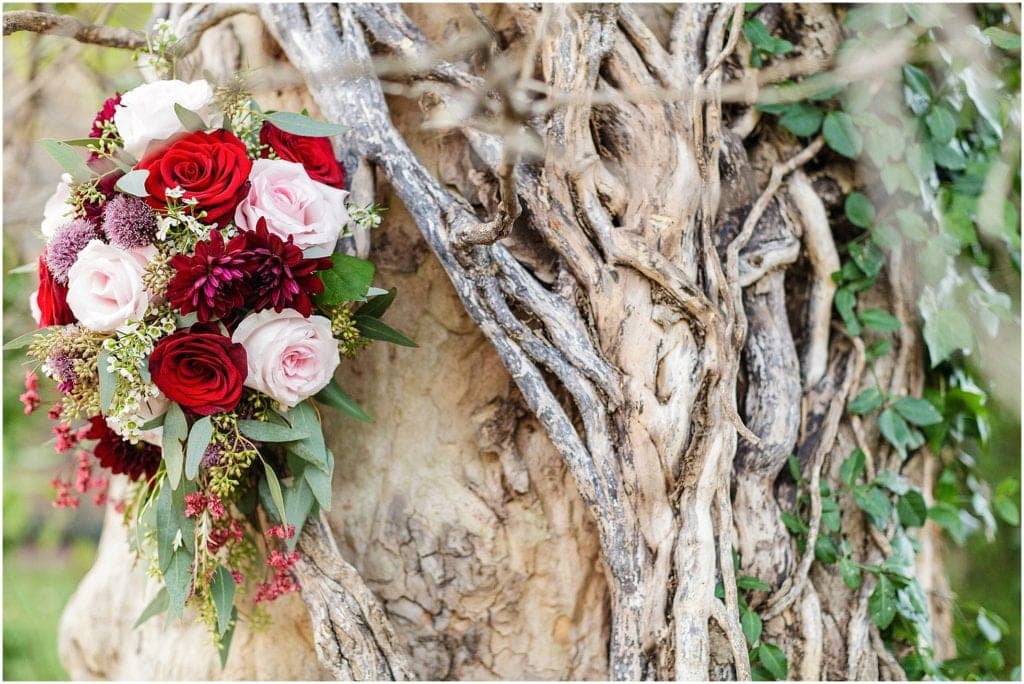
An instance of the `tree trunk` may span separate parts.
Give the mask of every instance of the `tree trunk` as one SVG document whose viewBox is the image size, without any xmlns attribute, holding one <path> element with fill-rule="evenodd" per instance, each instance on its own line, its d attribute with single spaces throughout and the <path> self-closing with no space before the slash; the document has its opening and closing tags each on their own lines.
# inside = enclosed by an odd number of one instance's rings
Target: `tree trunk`
<svg viewBox="0 0 1024 684">
<path fill-rule="evenodd" d="M 741 6 L 426 6 L 264 5 L 259 16 L 236 16 L 205 33 L 186 69 L 224 77 L 244 69 L 264 106 L 308 107 L 351 128 L 341 139 L 354 192 L 388 206 L 383 227 L 346 245 L 378 263 L 380 284 L 399 288 L 390 319 L 420 344 L 412 350 L 375 345 L 341 370 L 340 380 L 376 420 L 369 427 L 339 418 L 325 426 L 337 460 L 333 510 L 300 540 L 302 597 L 278 601 L 264 630 L 240 626 L 225 670 L 191 617 L 166 629 L 157 621 L 130 628 L 152 592 L 143 568 L 131 568 L 123 527 L 109 514 L 97 562 L 67 608 L 61 630 L 61 655 L 73 678 L 749 679 L 731 551 L 739 556 L 739 574 L 758 577 L 773 588 L 746 596 L 765 620 L 763 637 L 786 651 L 792 679 L 897 679 L 904 675 L 867 615 L 873 578 L 851 592 L 834 566 L 813 562 L 821 505 L 819 483 L 838 483 L 841 462 L 858 446 L 868 455 L 868 473 L 900 466 L 872 423 L 849 416 L 845 405 L 865 380 L 864 348 L 833 326 L 831 273 L 840 267 L 832 233 L 853 176 L 843 163 L 764 124 L 754 132 L 752 107 L 722 106 L 722 82 L 747 79 L 747 54 L 735 59 Z M 874 364 L 880 382 L 902 394 L 921 391 L 923 364 L 913 321 L 913 275 L 894 252 L 881 285 L 861 298 L 907 322 L 892 354 Z M 774 20 L 802 28 L 800 49 L 828 63 L 840 37 L 832 7 L 788 6 Z M 927 526 L 918 556 L 939 655 L 948 651 L 948 612 L 936 600 L 944 588 L 935 529 Z M 881 562 L 895 540 L 869 527 L 852 499 L 841 499 L 843 533 L 861 563 Z M 780 519 L 810 493 L 810 530 L 803 555 Z M 920 452 L 901 471 L 929 490 L 928 453 Z M 444 62 L 452 40 L 476 41 L 481 47 L 462 62 Z M 525 95 L 531 78 L 550 88 L 548 99 Z M 795 453 L 803 479 L 797 484 L 785 465 Z M 371 59 L 388 73 L 386 99 Z M 189 10 L 176 19 L 184 27 L 200 13 Z"/>
</svg>

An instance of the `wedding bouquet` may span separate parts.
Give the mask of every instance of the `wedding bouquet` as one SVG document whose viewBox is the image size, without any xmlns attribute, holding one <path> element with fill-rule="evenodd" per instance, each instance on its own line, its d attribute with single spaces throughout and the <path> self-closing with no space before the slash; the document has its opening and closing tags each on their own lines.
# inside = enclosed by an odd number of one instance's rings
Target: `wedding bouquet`
<svg viewBox="0 0 1024 684">
<path fill-rule="evenodd" d="M 39 372 L 56 382 L 60 395 L 49 410 L 58 453 L 72 454 L 75 477 L 54 478 L 57 506 L 77 507 L 83 494 L 100 506 L 108 500 L 109 473 L 127 476 L 133 483 L 113 503 L 126 516 L 133 548 L 163 585 L 139 621 L 167 610 L 179 618 L 188 603 L 207 624 L 224 658 L 238 617 L 265 619 L 263 603 L 294 590 L 295 543 L 307 517 L 330 508 L 334 456 L 325 444 L 318 401 L 362 421 L 370 419 L 332 378 L 343 356 L 350 359 L 373 338 L 411 346 L 411 340 L 379 321 L 396 294 L 372 287 L 373 264 L 333 250 L 351 229 L 379 224 L 378 208 L 347 204 L 344 169 L 335 158 L 329 137 L 344 129 L 297 113 L 263 111 L 240 86 L 166 80 L 147 84 L 106 101 L 86 139 L 42 142 L 66 172 L 45 208 L 41 229 L 47 242 L 37 263 L 39 287 L 29 301 L 40 328 L 7 346 L 26 346 L 35 368 L 26 375 L 26 413 L 40 406 Z"/>
</svg>

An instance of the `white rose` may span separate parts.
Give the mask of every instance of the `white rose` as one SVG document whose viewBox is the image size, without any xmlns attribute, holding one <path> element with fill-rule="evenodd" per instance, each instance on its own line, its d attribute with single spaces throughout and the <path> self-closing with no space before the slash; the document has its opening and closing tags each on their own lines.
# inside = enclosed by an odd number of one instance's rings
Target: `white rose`
<svg viewBox="0 0 1024 684">
<path fill-rule="evenodd" d="M 64 173 L 61 177 L 61 181 L 57 184 L 56 191 L 44 204 L 43 217 L 40 227 L 43 234 L 48 241 L 59 227 L 72 220 L 74 208 L 68 201 L 70 197 L 70 186 L 73 180 L 70 174 Z"/>
<path fill-rule="evenodd" d="M 280 313 L 269 310 L 247 316 L 238 326 L 232 336 L 232 341 L 243 345 L 247 354 L 247 377 L 244 385 L 267 394 L 286 407 L 292 407 L 323 389 L 330 381 L 340 361 L 338 345 L 332 334 L 330 320 L 316 315 L 306 318 L 293 309 L 286 309 Z"/>
<path fill-rule="evenodd" d="M 286 241 L 289 235 L 294 237 L 294 244 L 302 249 L 316 248 L 324 254 L 330 254 L 349 219 L 344 202 L 348 192 L 312 180 L 301 164 L 282 160 L 259 159 L 254 161 L 249 178 L 251 184 L 248 192 L 236 209 L 235 222 L 241 229 L 254 230 L 259 219 L 265 217 L 268 231 Z"/>
<path fill-rule="evenodd" d="M 94 239 L 90 241 L 80 253 L 68 273 L 68 286 L 67 303 L 81 324 L 91 330 L 107 332 L 115 330 L 129 320 L 141 319 L 149 303 L 149 297 L 142 281 L 142 273 L 148 261 L 155 253 L 153 246 L 132 250 L 124 250 Z"/>
<path fill-rule="evenodd" d="M 210 85 L 204 79 L 188 83 L 178 80 L 164 80 L 145 84 L 125 93 L 116 107 L 113 119 L 118 132 L 124 142 L 125 151 L 137 159 L 141 158 L 150 142 L 164 140 L 180 132 L 185 131 L 174 109 L 175 103 L 196 113 L 211 127 L 219 126 L 220 117 L 215 110 L 214 94 Z"/>
</svg>

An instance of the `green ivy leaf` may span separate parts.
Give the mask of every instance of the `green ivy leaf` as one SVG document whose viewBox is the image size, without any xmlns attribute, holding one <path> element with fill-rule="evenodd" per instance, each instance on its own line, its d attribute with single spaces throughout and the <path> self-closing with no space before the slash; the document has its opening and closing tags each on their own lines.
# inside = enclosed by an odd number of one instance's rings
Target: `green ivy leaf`
<svg viewBox="0 0 1024 684">
<path fill-rule="evenodd" d="M 933 95 L 932 85 L 926 73 L 920 68 L 907 63 L 903 68 L 903 75 L 905 87 L 904 95 L 908 106 L 915 115 L 921 115 L 925 113 L 931 104 Z"/>
<path fill-rule="evenodd" d="M 741 627 L 749 646 L 753 647 L 759 639 L 762 632 L 763 626 L 760 616 L 754 611 L 748 609 L 741 612 L 740 621 Z"/>
<path fill-rule="evenodd" d="M 859 335 L 861 331 L 860 324 L 855 312 L 856 301 L 856 297 L 850 289 L 845 287 L 837 290 L 834 297 L 834 303 L 837 311 L 843 320 L 849 335 L 854 337 Z"/>
<path fill-rule="evenodd" d="M 818 107 L 800 102 L 792 104 L 779 119 L 780 124 L 799 137 L 807 137 L 813 135 L 819 130 L 823 117 L 823 113 Z"/>
<path fill-rule="evenodd" d="M 844 583 L 849 589 L 854 590 L 858 589 L 861 584 L 861 574 L 860 569 L 854 561 L 848 557 L 844 557 L 839 560 L 839 569 Z"/>
<path fill-rule="evenodd" d="M 903 418 L 891 408 L 886 408 L 879 417 L 879 428 L 884 437 L 905 457 L 907 444 L 912 440 L 909 427 Z"/>
<path fill-rule="evenodd" d="M 844 204 L 845 213 L 850 222 L 859 227 L 869 229 L 874 224 L 875 216 L 875 210 L 873 205 L 865 194 L 858 192 L 853 192 L 848 195 Z"/>
<path fill-rule="evenodd" d="M 227 631 L 232 615 L 236 587 L 234 579 L 230 571 L 222 565 L 218 565 L 210 585 L 210 591 L 217 613 L 218 632 L 222 635 Z"/>
<path fill-rule="evenodd" d="M 824 535 L 819 535 L 815 544 L 815 558 L 820 562 L 826 564 L 834 564 L 839 558 L 839 551 L 834 541 L 830 536 Z"/>
<path fill-rule="evenodd" d="M 853 414 L 862 415 L 869 413 L 876 410 L 882 406 L 885 398 L 877 388 L 873 387 L 862 391 L 848 404 L 848 411 Z"/>
<path fill-rule="evenodd" d="M 773 644 L 763 643 L 758 650 L 758 661 L 778 680 L 786 680 L 788 677 L 788 663 L 785 653 L 779 648 Z"/>
<path fill-rule="evenodd" d="M 876 477 L 874 483 L 879 486 L 897 495 L 902 495 L 908 492 L 910 488 L 908 481 L 902 476 L 891 470 L 886 469 L 880 472 Z"/>
<path fill-rule="evenodd" d="M 866 352 L 866 357 L 868 362 L 872 362 L 888 354 L 892 349 L 892 341 L 889 339 L 883 339 L 871 345 Z"/>
<path fill-rule="evenodd" d="M 862 324 L 870 329 L 880 332 L 892 332 L 898 330 L 901 326 L 900 320 L 878 308 L 870 308 L 860 312 L 859 317 Z"/>
<path fill-rule="evenodd" d="M 850 487 L 859 479 L 865 468 L 866 462 L 866 454 L 859 448 L 853 450 L 850 455 L 842 464 L 840 470 L 840 476 L 843 483 Z"/>
<path fill-rule="evenodd" d="M 924 311 L 924 317 L 923 336 L 928 347 L 931 364 L 933 368 L 948 358 L 953 352 L 963 349 L 969 349 L 973 343 L 973 335 L 970 323 L 962 312 L 956 308 L 945 308 L 930 312 Z"/>
<path fill-rule="evenodd" d="M 341 253 L 337 253 L 331 256 L 333 264 L 331 269 L 319 272 L 319 276 L 324 285 L 324 292 L 316 297 L 316 302 L 322 306 L 333 306 L 344 302 L 362 300 L 366 295 L 372 281 L 374 273 L 374 265 L 369 261 Z"/>
<path fill-rule="evenodd" d="M 860 155 L 863 144 L 862 136 L 850 116 L 844 112 L 838 111 L 831 111 L 825 117 L 823 127 L 824 138 L 829 147 L 841 155 L 854 159 Z"/>
<path fill-rule="evenodd" d="M 743 575 L 738 578 L 736 583 L 738 588 L 744 590 L 771 591 L 771 586 L 762 580 L 752 576 Z"/>
<path fill-rule="evenodd" d="M 985 29 L 982 33 L 991 39 L 994 44 L 1002 49 L 1011 51 L 1021 49 L 1021 35 L 1010 32 L 994 26 Z"/>
<path fill-rule="evenodd" d="M 946 530 L 958 545 L 962 545 L 966 540 L 967 533 L 960 515 L 960 510 L 952 504 L 940 501 L 928 509 L 927 513 L 927 517 Z"/>
<path fill-rule="evenodd" d="M 198 420 L 194 423 L 188 436 L 184 472 L 186 478 L 193 481 L 198 474 L 200 464 L 206 449 L 212 440 L 214 429 L 211 418 L 207 416 Z"/>
<path fill-rule="evenodd" d="M 871 620 L 881 629 L 885 629 L 890 625 L 896 614 L 896 591 L 894 585 L 887 575 L 879 574 L 876 586 L 869 599 L 868 607 Z"/>
<path fill-rule="evenodd" d="M 348 130 L 347 126 L 322 121 L 318 121 L 299 113 L 278 111 L 264 115 L 265 119 L 283 131 L 297 135 L 311 137 L 326 137 L 341 134 Z"/>
<path fill-rule="evenodd" d="M 939 412 L 931 403 L 924 399 L 908 397 L 902 397 L 893 402 L 893 408 L 904 418 L 911 423 L 921 426 L 933 425 L 942 422 L 942 416 Z"/>
<path fill-rule="evenodd" d="M 901 524 L 906 528 L 922 527 L 927 519 L 927 506 L 921 493 L 915 490 L 912 490 L 901 496 L 897 504 L 897 511 Z"/>
<path fill-rule="evenodd" d="M 948 143 L 953 137 L 956 131 L 956 122 L 955 118 L 948 108 L 942 105 L 934 105 L 926 116 L 925 121 L 933 141 L 942 144 Z"/>
<path fill-rule="evenodd" d="M 888 524 L 892 509 L 890 501 L 884 491 L 875 486 L 859 486 L 853 488 L 854 499 L 859 508 L 868 515 L 873 525 L 880 530 L 884 530 Z"/>
</svg>

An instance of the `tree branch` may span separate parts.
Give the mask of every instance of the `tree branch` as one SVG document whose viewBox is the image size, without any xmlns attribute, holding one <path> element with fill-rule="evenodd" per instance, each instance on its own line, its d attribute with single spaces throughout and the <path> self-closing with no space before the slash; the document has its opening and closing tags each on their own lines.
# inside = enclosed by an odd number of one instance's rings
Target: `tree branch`
<svg viewBox="0 0 1024 684">
<path fill-rule="evenodd" d="M 3 32 L 5 36 L 18 32 L 27 31 L 41 34 L 56 35 L 71 38 L 82 43 L 122 49 L 135 50 L 145 48 L 148 40 L 144 34 L 127 28 L 88 24 L 72 16 L 25 10 L 7 12 L 3 14 Z"/>
</svg>

